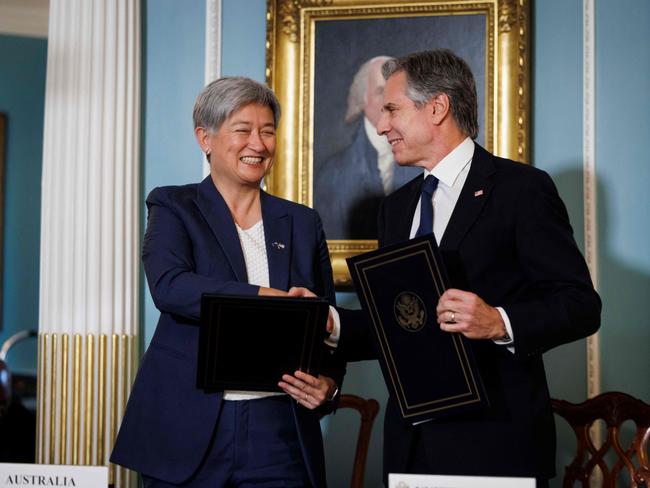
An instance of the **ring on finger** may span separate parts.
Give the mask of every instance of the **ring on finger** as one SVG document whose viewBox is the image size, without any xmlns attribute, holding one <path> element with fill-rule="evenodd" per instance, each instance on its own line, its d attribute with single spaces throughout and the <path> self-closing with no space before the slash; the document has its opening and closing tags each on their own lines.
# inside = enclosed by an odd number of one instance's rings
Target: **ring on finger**
<svg viewBox="0 0 650 488">
<path fill-rule="evenodd" d="M 454 311 L 450 311 L 451 316 L 450 321 L 450 323 L 454 323 L 456 322 L 455 319 L 455 313 Z"/>
</svg>

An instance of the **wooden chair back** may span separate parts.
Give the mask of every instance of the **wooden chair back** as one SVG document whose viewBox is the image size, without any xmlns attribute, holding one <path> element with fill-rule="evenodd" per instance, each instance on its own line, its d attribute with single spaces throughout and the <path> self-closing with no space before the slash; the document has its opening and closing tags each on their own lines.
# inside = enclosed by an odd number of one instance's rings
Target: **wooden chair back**
<svg viewBox="0 0 650 488">
<path fill-rule="evenodd" d="M 650 488 L 650 464 L 648 460 L 648 443 L 650 436 L 650 406 L 642 401 L 624 393 L 616 392 L 607 392 L 579 404 L 573 404 L 566 401 L 553 399 L 552 403 L 555 413 L 562 417 L 571 425 L 577 440 L 577 449 L 575 457 L 565 469 L 563 488 L 573 487 L 576 481 L 583 487 L 589 487 L 590 478 L 597 466 L 602 474 L 603 488 L 615 488 L 620 485 L 620 476 L 623 471 L 627 471 L 633 487 L 640 487 Z M 607 425 L 606 438 L 601 446 L 595 446 L 590 433 L 591 424 L 600 419 Z M 621 424 L 630 419 L 637 425 L 632 443 L 628 447 L 621 445 L 620 432 Z M 607 464 L 605 458 L 612 452 L 616 460 L 610 468 Z"/>
<path fill-rule="evenodd" d="M 0 419 L 2 419 L 7 412 L 11 398 L 11 376 L 5 362 L 0 358 Z"/>
<path fill-rule="evenodd" d="M 360 424 L 350 486 L 352 488 L 363 488 L 364 478 L 369 445 L 373 424 L 379 410 L 379 403 L 374 399 L 365 399 L 355 395 L 349 394 L 342 394 L 340 398 L 338 408 L 352 408 L 358 412 L 360 416 Z"/>
</svg>

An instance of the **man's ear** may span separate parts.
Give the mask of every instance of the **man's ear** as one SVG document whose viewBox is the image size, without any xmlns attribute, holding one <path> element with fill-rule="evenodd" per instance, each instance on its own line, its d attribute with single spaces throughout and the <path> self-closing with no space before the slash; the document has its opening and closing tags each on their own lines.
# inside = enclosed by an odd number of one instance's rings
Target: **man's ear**
<svg viewBox="0 0 650 488">
<path fill-rule="evenodd" d="M 448 95 L 444 93 L 439 93 L 431 98 L 429 102 L 432 112 L 433 122 L 437 125 L 441 124 L 445 119 L 450 109 L 450 104 Z"/>
</svg>

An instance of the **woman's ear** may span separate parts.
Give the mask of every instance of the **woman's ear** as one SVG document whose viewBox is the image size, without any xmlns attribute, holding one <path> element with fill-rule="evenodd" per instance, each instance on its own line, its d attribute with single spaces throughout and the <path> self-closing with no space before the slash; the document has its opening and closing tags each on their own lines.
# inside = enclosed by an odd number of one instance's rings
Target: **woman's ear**
<svg viewBox="0 0 650 488">
<path fill-rule="evenodd" d="M 195 135 L 197 142 L 200 146 L 202 153 L 203 151 L 208 157 L 210 153 L 209 138 L 209 133 L 205 128 L 201 127 L 196 127 L 194 133 L 195 131 Z"/>
</svg>

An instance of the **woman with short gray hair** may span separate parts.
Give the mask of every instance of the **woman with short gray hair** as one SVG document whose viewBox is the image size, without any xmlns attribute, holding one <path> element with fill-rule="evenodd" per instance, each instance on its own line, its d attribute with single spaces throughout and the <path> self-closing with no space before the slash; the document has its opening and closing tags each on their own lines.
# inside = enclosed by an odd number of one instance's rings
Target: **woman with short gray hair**
<svg viewBox="0 0 650 488">
<path fill-rule="evenodd" d="M 335 397 L 345 367 L 326 358 L 319 378 L 299 371 L 278 379 L 278 392 L 242 391 L 205 392 L 196 387 L 196 377 L 200 303 L 202 294 L 285 296 L 295 287 L 309 288 L 334 303 L 334 290 L 327 246 L 319 216 L 310 208 L 271 196 L 259 187 L 273 165 L 280 106 L 274 93 L 266 86 L 244 77 L 225 77 L 208 84 L 198 96 L 193 113 L 196 140 L 210 163 L 210 175 L 198 184 L 155 188 L 147 198 L 148 222 L 143 244 L 144 268 L 154 303 L 161 313 L 156 330 L 138 373 L 110 461 L 142 473 L 145 487 L 204 487 L 247 486 L 326 487 L 318 407 L 326 408 Z"/>
</svg>

